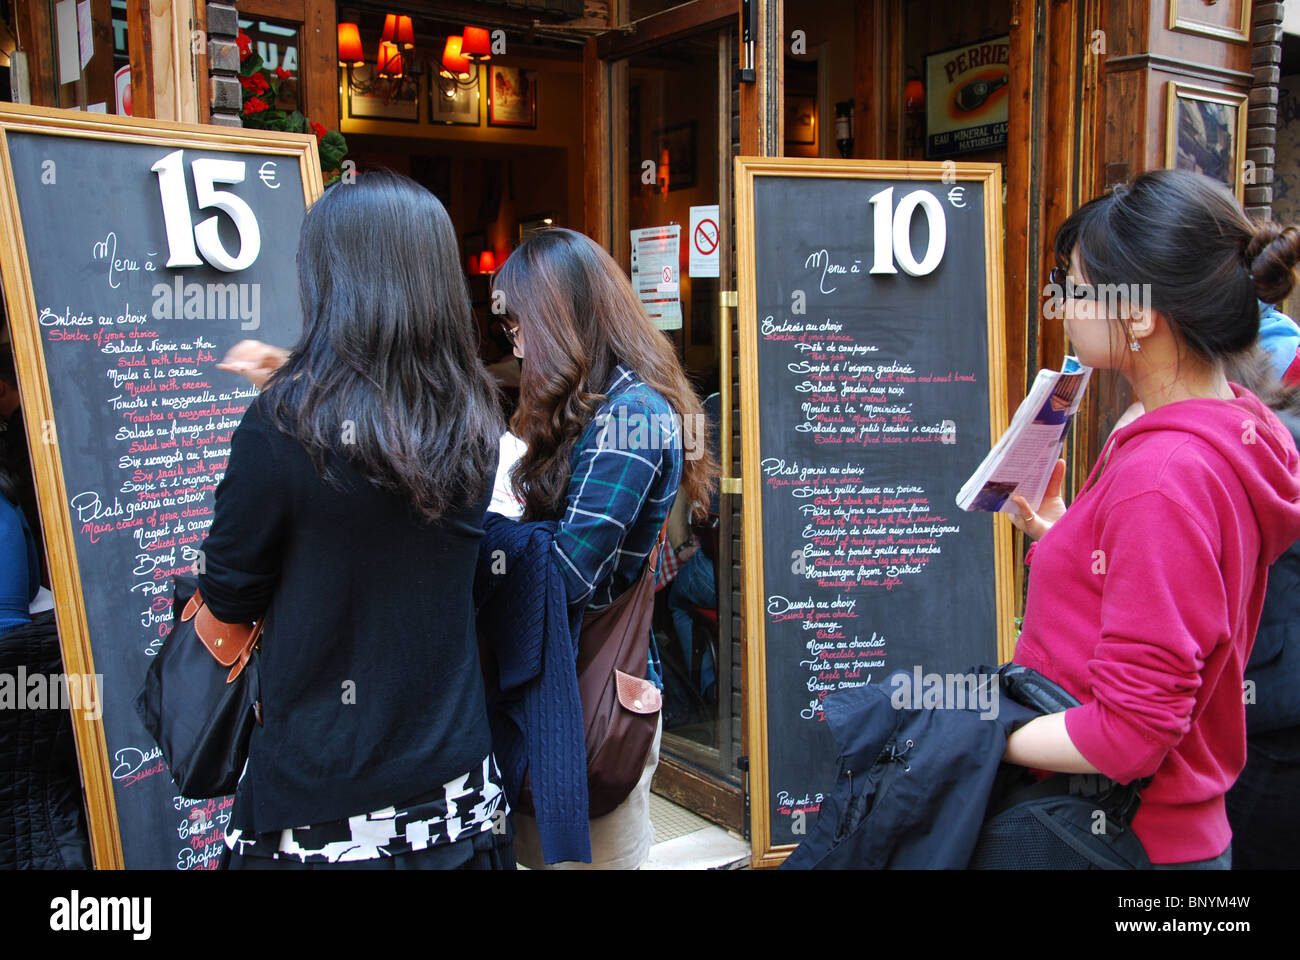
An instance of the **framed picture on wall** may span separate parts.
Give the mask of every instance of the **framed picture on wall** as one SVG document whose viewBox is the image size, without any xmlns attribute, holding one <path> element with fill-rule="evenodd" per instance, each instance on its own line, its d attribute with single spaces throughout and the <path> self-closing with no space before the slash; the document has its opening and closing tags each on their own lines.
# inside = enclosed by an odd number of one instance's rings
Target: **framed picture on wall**
<svg viewBox="0 0 1300 960">
<path fill-rule="evenodd" d="M 409 75 L 399 78 L 376 77 L 374 65 L 366 64 L 361 66 L 347 66 L 345 79 L 347 116 L 352 119 L 374 119 L 418 123 L 420 83 L 417 78 Z"/>
<path fill-rule="evenodd" d="M 488 125 L 530 128 L 536 128 L 536 75 L 534 71 L 491 64 L 489 68 L 489 88 Z"/>
<path fill-rule="evenodd" d="M 1169 0 L 1167 25 L 1170 30 L 1203 35 L 1245 43 L 1250 41 L 1251 0 L 1233 0 L 1220 4 L 1215 0 Z"/>
<path fill-rule="evenodd" d="M 669 191 L 695 187 L 697 182 L 696 137 L 696 123 L 691 121 L 654 131 L 653 138 L 654 157 L 657 163 L 660 180 L 667 175 Z"/>
<path fill-rule="evenodd" d="M 1247 94 L 1183 84 L 1177 81 L 1167 81 L 1165 167 L 1205 174 L 1228 185 L 1240 201 L 1244 196 L 1245 166 L 1243 162 L 1247 113 Z"/>
<path fill-rule="evenodd" d="M 437 64 L 432 64 L 429 70 L 429 123 L 480 126 L 481 107 L 480 84 L 480 74 L 477 66 L 474 67 L 474 76 L 468 84 L 458 83 L 446 76 L 440 74 Z"/>
</svg>

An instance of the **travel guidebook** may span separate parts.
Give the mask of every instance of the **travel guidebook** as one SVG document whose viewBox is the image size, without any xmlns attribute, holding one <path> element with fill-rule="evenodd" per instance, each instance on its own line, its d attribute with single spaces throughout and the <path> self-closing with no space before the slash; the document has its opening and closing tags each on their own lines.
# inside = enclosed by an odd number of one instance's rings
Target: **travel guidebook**
<svg viewBox="0 0 1300 960">
<path fill-rule="evenodd" d="M 1070 420 L 1079 407 L 1092 371 L 1072 356 L 1067 356 L 1060 371 L 1040 370 L 1027 397 L 1018 408 L 1008 428 L 957 495 L 957 504 L 965 511 L 1017 513 L 1019 509 L 1010 498 L 1018 494 L 1037 510 L 1057 461 L 1061 456 Z"/>
</svg>

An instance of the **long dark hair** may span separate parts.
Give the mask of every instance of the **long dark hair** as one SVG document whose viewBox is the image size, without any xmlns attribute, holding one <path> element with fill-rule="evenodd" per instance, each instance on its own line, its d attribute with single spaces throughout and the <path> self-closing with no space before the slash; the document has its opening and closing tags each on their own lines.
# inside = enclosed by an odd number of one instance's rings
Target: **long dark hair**
<svg viewBox="0 0 1300 960">
<path fill-rule="evenodd" d="M 271 420 L 305 446 L 320 473 L 335 482 L 326 455 L 345 456 L 374 486 L 408 495 L 417 514 L 428 520 L 477 501 L 490 482 L 503 425 L 496 395 L 477 353 L 477 335 L 453 227 L 443 206 L 428 190 L 408 178 L 384 169 L 362 174 L 354 184 L 336 184 L 311 208 L 302 227 L 297 263 L 304 322 L 303 337 L 265 390 Z"/>
<path fill-rule="evenodd" d="M 1300 229 L 1273 223 L 1252 221 L 1227 187 L 1205 176 L 1185 171 L 1160 169 L 1147 172 L 1078 208 L 1058 230 L 1053 248 L 1059 265 L 1066 266 L 1074 249 L 1090 285 L 1149 285 L 1150 302 L 1141 305 L 1158 311 L 1171 325 L 1179 342 L 1203 360 L 1215 364 L 1251 346 L 1259 332 L 1259 300 L 1274 304 L 1285 298 L 1295 283 L 1294 269 L 1300 258 Z"/>
<path fill-rule="evenodd" d="M 1265 405 L 1276 411 L 1289 413 L 1300 419 L 1300 385 L 1286 383 L 1274 373 L 1272 358 L 1261 348 L 1255 345 L 1227 359 L 1224 365 L 1225 376 L 1231 381 L 1238 383 L 1255 393 Z"/>
<path fill-rule="evenodd" d="M 606 398 L 603 392 L 616 365 L 624 364 L 664 398 L 681 420 L 681 437 L 686 451 L 679 495 L 696 504 L 708 504 L 718 467 L 707 443 L 707 425 L 699 400 L 686 377 L 667 337 L 647 318 L 626 275 L 607 252 L 587 236 L 571 230 L 557 228 L 541 231 L 514 251 L 494 277 L 494 297 L 501 296 L 507 315 L 519 324 L 526 355 L 521 367 L 520 403 L 512 422 L 512 429 L 528 446 L 512 471 L 512 484 L 525 500 L 525 519 L 553 519 L 562 513 L 571 473 L 569 460 L 587 425 Z"/>
</svg>

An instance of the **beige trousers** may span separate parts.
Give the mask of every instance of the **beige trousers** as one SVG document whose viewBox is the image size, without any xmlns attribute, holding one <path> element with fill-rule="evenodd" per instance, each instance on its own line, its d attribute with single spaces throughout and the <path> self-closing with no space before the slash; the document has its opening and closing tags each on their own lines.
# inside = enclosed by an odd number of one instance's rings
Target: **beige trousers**
<svg viewBox="0 0 1300 960">
<path fill-rule="evenodd" d="M 514 847 L 517 862 L 531 869 L 584 869 L 635 870 L 648 858 L 653 838 L 649 809 L 650 785 L 658 764 L 663 723 L 661 714 L 658 720 L 656 732 L 641 778 L 627 798 L 607 815 L 589 821 L 592 863 L 567 861 L 547 866 L 544 862 L 535 818 L 519 813 L 513 815 L 515 830 Z"/>
</svg>

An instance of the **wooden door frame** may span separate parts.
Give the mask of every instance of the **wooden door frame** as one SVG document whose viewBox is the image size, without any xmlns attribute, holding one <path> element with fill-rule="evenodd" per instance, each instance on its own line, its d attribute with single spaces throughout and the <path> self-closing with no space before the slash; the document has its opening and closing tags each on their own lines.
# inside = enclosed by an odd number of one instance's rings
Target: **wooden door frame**
<svg viewBox="0 0 1300 960">
<path fill-rule="evenodd" d="M 337 48 L 337 10 L 334 0 L 238 0 L 237 13 L 246 18 L 265 18 L 295 23 L 299 29 L 299 83 L 301 112 L 328 130 L 338 130 L 340 122 L 339 76 Z"/>
<path fill-rule="evenodd" d="M 192 30 L 203 29 L 204 0 L 126 0 L 128 51 L 131 68 L 134 116 L 195 123 L 206 119 L 207 98 L 199 93 L 206 90 L 206 52 L 196 56 L 192 50 Z M 32 103 L 36 106 L 59 107 L 60 86 L 57 82 L 57 57 L 54 46 L 55 27 L 50 17 L 50 6 L 43 0 L 18 0 L 14 5 L 14 28 L 28 57 Z"/>
</svg>

